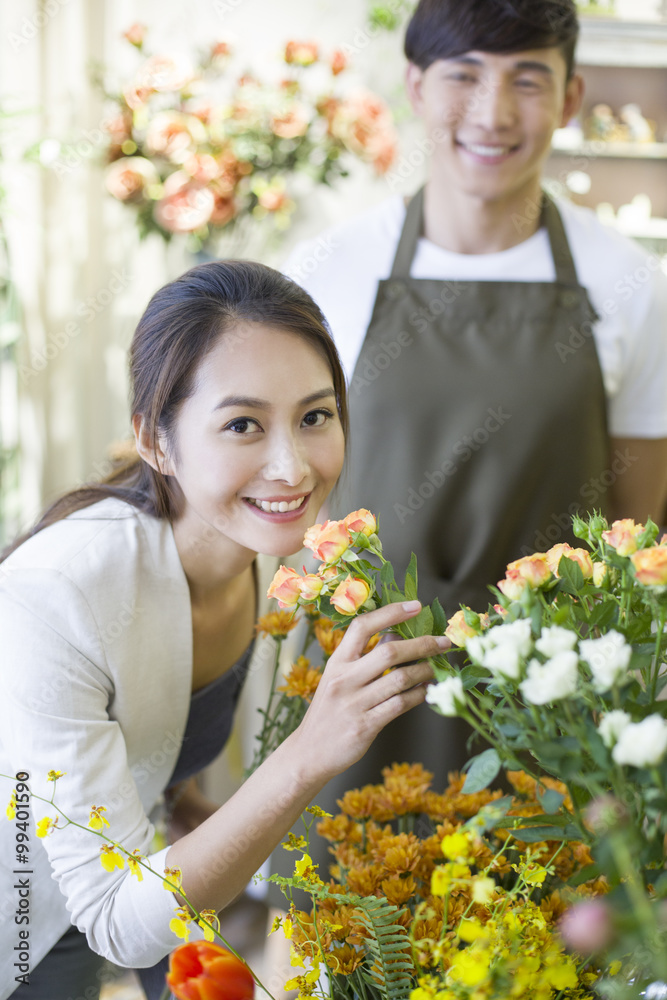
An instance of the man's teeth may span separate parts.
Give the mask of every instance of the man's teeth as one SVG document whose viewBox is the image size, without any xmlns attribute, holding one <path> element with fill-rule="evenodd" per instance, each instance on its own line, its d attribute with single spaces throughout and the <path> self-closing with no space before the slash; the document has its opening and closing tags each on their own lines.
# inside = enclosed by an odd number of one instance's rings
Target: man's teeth
<svg viewBox="0 0 667 1000">
<path fill-rule="evenodd" d="M 467 144 L 465 148 L 477 155 L 490 157 L 488 158 L 504 155 L 510 152 L 510 147 L 506 146 L 487 146 L 483 145 Z"/>
<path fill-rule="evenodd" d="M 305 497 L 303 496 L 289 502 L 285 501 L 273 502 L 249 498 L 249 502 L 266 512 L 284 512 L 296 510 L 303 504 Z"/>
</svg>

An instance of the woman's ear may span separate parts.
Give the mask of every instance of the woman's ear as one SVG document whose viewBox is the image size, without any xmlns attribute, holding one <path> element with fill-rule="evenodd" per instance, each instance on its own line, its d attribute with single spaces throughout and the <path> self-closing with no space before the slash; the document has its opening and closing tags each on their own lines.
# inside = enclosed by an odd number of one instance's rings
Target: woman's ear
<svg viewBox="0 0 667 1000">
<path fill-rule="evenodd" d="M 132 423 L 137 450 L 142 459 L 156 471 L 163 475 L 174 475 L 173 462 L 164 449 L 163 443 L 159 434 L 155 448 L 151 445 L 150 435 L 146 420 L 142 414 L 133 414 Z"/>
</svg>

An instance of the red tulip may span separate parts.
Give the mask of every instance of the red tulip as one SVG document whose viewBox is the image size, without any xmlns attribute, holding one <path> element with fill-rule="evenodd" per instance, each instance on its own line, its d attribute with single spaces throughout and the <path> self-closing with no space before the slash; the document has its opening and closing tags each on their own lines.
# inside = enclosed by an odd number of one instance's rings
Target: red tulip
<svg viewBox="0 0 667 1000">
<path fill-rule="evenodd" d="M 226 949 L 214 943 L 199 940 L 187 943 L 175 949 L 170 956 L 170 970 L 166 978 L 167 984 L 178 1000 L 251 1000 L 254 993 L 254 980 L 247 966 Z"/>
</svg>

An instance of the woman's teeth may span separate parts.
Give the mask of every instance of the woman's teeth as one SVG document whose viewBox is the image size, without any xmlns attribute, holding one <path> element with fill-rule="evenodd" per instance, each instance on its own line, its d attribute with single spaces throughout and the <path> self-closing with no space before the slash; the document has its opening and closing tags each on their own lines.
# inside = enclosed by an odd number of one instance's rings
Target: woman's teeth
<svg viewBox="0 0 667 1000">
<path fill-rule="evenodd" d="M 265 512 L 285 512 L 295 510 L 301 506 L 305 499 L 305 495 L 289 502 L 285 501 L 275 502 L 261 500 L 252 498 L 248 498 L 249 502 Z"/>
</svg>

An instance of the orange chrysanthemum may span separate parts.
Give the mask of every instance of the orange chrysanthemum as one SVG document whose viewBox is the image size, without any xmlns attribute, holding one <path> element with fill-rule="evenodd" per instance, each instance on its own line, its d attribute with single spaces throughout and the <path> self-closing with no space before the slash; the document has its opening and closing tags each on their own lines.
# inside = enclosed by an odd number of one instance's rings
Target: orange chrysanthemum
<svg viewBox="0 0 667 1000">
<path fill-rule="evenodd" d="M 289 697 L 300 697 L 310 702 L 320 682 L 322 675 L 320 670 L 311 667 L 310 662 L 306 657 L 300 656 L 292 665 L 284 683 L 275 689 L 279 692 L 283 692 Z"/>
<path fill-rule="evenodd" d="M 262 634 L 276 638 L 285 637 L 298 623 L 299 619 L 294 616 L 293 610 L 279 610 L 267 614 L 259 618 L 255 626 L 255 630 L 257 634 Z"/>
</svg>

